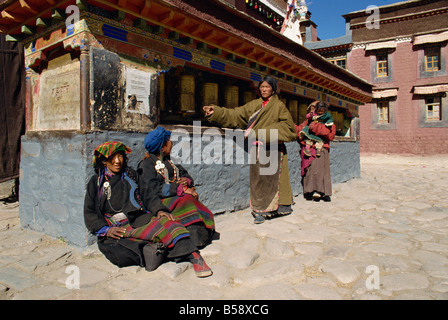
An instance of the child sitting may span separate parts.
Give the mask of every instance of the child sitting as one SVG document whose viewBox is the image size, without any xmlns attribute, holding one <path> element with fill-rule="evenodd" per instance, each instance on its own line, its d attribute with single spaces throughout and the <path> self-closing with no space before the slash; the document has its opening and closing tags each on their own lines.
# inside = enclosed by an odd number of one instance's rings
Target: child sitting
<svg viewBox="0 0 448 320">
<path fill-rule="evenodd" d="M 324 102 L 320 102 L 310 106 L 311 111 L 307 114 L 306 118 L 308 119 L 308 125 L 306 126 L 300 131 L 299 136 L 300 139 L 305 141 L 306 147 L 304 150 L 304 154 L 309 157 L 311 156 L 311 147 L 314 145 L 316 149 L 316 156 L 320 157 L 323 144 L 323 140 L 319 137 L 313 134 L 310 130 L 310 125 L 312 122 L 316 122 L 325 124 L 325 126 L 330 127 L 333 125 L 333 119 L 331 115 L 328 111 L 328 105 Z M 314 106 L 314 111 L 312 110 Z"/>
</svg>

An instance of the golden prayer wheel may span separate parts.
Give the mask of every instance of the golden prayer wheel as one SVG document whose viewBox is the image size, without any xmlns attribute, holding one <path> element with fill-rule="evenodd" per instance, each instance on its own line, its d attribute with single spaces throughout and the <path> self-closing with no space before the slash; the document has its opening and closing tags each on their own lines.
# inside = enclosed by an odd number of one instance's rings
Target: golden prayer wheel
<svg viewBox="0 0 448 320">
<path fill-rule="evenodd" d="M 165 74 L 163 73 L 161 73 L 158 78 L 159 96 L 159 106 L 160 110 L 164 111 L 165 109 Z"/>
<path fill-rule="evenodd" d="M 343 113 L 336 111 L 330 111 L 331 116 L 332 114 L 334 124 L 335 124 L 337 129 L 342 130 L 344 127 L 344 117 Z"/>
<path fill-rule="evenodd" d="M 235 108 L 239 106 L 238 91 L 238 87 L 236 86 L 227 86 L 225 89 L 225 99 L 226 107 L 229 108 Z"/>
<path fill-rule="evenodd" d="M 304 121 L 306 120 L 307 110 L 308 105 L 306 104 L 300 104 L 298 108 L 299 112 L 298 113 L 298 124 L 300 124 Z"/>
<path fill-rule="evenodd" d="M 298 101 L 296 100 L 289 100 L 288 103 L 288 108 L 292 116 L 294 123 L 298 123 Z"/>
<path fill-rule="evenodd" d="M 204 83 L 202 89 L 202 103 L 204 106 L 213 105 L 218 105 L 218 84 L 216 83 Z"/>
<path fill-rule="evenodd" d="M 252 91 L 245 91 L 244 94 L 244 104 L 245 104 L 255 99 L 255 93 Z"/>
<path fill-rule="evenodd" d="M 181 112 L 195 112 L 195 103 L 194 99 L 195 93 L 195 81 L 194 76 L 190 75 L 182 75 L 180 78 L 180 108 Z"/>
</svg>

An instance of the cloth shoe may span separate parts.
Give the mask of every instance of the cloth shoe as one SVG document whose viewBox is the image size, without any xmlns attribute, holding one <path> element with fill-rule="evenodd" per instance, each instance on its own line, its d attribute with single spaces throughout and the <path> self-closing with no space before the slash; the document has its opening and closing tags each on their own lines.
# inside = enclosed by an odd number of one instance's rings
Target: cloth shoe
<svg viewBox="0 0 448 320">
<path fill-rule="evenodd" d="M 314 201 L 320 201 L 321 199 L 321 194 L 317 192 L 314 192 L 312 197 Z"/>
<path fill-rule="evenodd" d="M 265 222 L 265 217 L 259 213 L 252 211 L 252 214 L 254 218 L 254 224 L 260 224 L 264 222 Z"/>
<path fill-rule="evenodd" d="M 286 215 L 291 214 L 293 210 L 292 211 L 291 205 L 279 205 L 277 212 L 278 215 Z"/>
<path fill-rule="evenodd" d="M 211 269 L 206 263 L 197 250 L 189 255 L 188 259 L 193 265 L 194 270 L 197 277 L 201 278 L 211 276 L 213 273 Z"/>
<path fill-rule="evenodd" d="M 157 269 L 164 261 L 166 256 L 167 256 L 167 249 L 160 243 L 149 243 L 143 247 L 143 254 L 145 262 L 145 269 L 148 271 L 153 271 Z"/>
</svg>

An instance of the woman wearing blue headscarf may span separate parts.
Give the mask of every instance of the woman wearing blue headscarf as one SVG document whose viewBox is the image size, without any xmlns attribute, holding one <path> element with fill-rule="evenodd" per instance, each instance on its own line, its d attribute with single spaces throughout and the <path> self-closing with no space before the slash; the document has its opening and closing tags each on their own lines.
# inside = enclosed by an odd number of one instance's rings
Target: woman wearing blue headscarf
<svg viewBox="0 0 448 320">
<path fill-rule="evenodd" d="M 173 144 L 170 138 L 172 133 L 162 127 L 158 127 L 145 136 L 144 143 L 147 154 L 143 160 L 139 163 L 137 172 L 139 176 L 139 188 L 143 203 L 153 214 L 162 217 L 166 217 L 180 223 L 189 231 L 191 240 L 199 248 L 203 247 L 210 243 L 215 232 L 215 225 L 213 213 L 198 200 L 198 196 L 195 190 L 193 179 L 181 165 L 176 165 L 170 160 L 170 155 Z M 194 263 L 193 265 L 196 271 L 196 267 Z"/>
</svg>

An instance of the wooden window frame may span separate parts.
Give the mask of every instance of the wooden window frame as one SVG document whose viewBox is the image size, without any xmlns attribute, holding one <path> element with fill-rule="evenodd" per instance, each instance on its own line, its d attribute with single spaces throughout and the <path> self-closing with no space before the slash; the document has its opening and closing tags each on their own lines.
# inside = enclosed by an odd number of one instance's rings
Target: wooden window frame
<svg viewBox="0 0 448 320">
<path fill-rule="evenodd" d="M 390 110 L 389 101 L 385 100 L 381 100 L 377 102 L 378 114 L 378 123 L 381 124 L 389 124 L 390 122 Z"/>
<path fill-rule="evenodd" d="M 389 72 L 388 67 L 389 63 L 388 62 L 388 55 L 383 53 L 382 54 L 378 54 L 376 57 L 376 66 L 377 78 L 384 78 L 389 76 Z"/>
<path fill-rule="evenodd" d="M 441 70 L 441 64 L 440 66 L 441 56 L 440 47 L 427 47 L 429 48 L 425 48 L 424 52 L 425 58 L 425 71 L 428 72 L 436 72 Z"/>
<path fill-rule="evenodd" d="M 345 57 L 337 57 L 339 58 L 334 58 L 328 59 L 328 61 L 344 69 L 347 69 L 347 58 Z M 343 61 L 345 66 L 342 66 L 337 63 L 340 62 Z"/>
<path fill-rule="evenodd" d="M 429 96 L 425 98 L 426 121 L 436 122 L 437 121 L 441 121 L 442 109 L 441 101 L 441 97 L 437 96 Z M 428 101 L 432 99 L 432 102 Z M 431 112 L 429 109 L 432 108 Z M 433 115 L 430 115 L 430 111 L 432 114 Z"/>
</svg>

